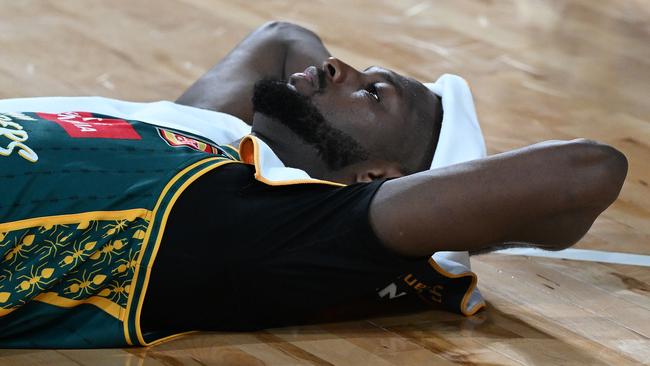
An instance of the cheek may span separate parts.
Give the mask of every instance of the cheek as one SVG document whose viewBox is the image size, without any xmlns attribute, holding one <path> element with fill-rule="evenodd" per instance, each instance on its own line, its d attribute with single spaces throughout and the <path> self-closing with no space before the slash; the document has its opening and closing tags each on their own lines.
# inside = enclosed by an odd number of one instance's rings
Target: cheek
<svg viewBox="0 0 650 366">
<path fill-rule="evenodd" d="M 312 99 L 313 103 L 329 124 L 342 130 L 349 133 L 353 131 L 364 131 L 370 128 L 377 127 L 378 119 L 378 115 L 369 108 L 367 101 L 362 98 L 353 99 L 348 97 L 339 99 L 325 96 L 317 96 Z"/>
</svg>

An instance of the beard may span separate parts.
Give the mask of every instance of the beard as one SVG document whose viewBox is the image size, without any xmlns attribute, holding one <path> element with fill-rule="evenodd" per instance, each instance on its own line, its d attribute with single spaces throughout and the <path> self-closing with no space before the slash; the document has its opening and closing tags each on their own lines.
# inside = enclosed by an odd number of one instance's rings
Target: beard
<svg viewBox="0 0 650 366">
<path fill-rule="evenodd" d="M 307 144 L 315 148 L 319 156 L 325 163 L 330 170 L 335 171 L 354 163 L 367 160 L 369 155 L 359 142 L 349 135 L 331 125 L 313 103 L 311 99 L 290 88 L 285 82 L 274 80 L 261 80 L 255 84 L 252 103 L 254 111 L 261 113 L 277 121 L 287 127 Z"/>
</svg>

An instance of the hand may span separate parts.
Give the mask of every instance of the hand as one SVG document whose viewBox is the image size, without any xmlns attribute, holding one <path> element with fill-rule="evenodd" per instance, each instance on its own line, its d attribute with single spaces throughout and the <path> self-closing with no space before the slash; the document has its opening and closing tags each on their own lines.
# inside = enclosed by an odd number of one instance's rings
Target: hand
<svg viewBox="0 0 650 366">
<path fill-rule="evenodd" d="M 286 22 L 269 22 L 256 29 L 241 42 L 222 60 L 192 85 L 176 102 L 182 104 L 231 114 L 251 125 L 253 114 L 252 100 L 253 86 L 259 80 L 265 78 L 285 80 L 293 73 L 302 71 L 309 66 L 322 64 L 330 55 L 318 36 L 305 28 Z"/>
</svg>

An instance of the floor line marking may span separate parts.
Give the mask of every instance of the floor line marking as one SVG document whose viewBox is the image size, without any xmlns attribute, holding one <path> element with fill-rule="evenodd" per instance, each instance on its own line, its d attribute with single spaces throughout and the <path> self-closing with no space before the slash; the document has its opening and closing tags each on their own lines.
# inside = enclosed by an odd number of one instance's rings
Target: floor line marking
<svg viewBox="0 0 650 366">
<path fill-rule="evenodd" d="M 601 251 L 597 250 L 575 249 L 571 248 L 558 251 L 547 251 L 535 248 L 513 248 L 495 251 L 495 253 L 510 255 L 516 255 L 553 258 L 597 262 L 641 266 L 650 267 L 650 255 L 645 255 L 617 252 Z"/>
</svg>

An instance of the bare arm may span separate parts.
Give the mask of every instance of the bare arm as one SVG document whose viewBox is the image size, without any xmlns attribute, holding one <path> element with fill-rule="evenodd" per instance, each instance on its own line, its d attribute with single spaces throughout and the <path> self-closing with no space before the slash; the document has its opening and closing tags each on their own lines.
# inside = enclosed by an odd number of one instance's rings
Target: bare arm
<svg viewBox="0 0 650 366">
<path fill-rule="evenodd" d="M 317 35 L 310 31 L 294 24 L 283 22 L 271 22 L 263 25 L 250 34 L 241 42 L 222 60 L 198 80 L 178 99 L 177 103 L 223 112 L 236 116 L 250 124 L 253 114 L 251 99 L 254 83 L 263 78 L 286 79 L 293 73 L 299 72 L 312 65 L 319 65 L 330 56 L 328 52 Z"/>
<path fill-rule="evenodd" d="M 550 141 L 474 161 L 391 180 L 382 186 L 371 204 L 370 219 L 377 235 L 387 247 L 404 256 L 426 256 L 438 251 L 485 251 L 500 246 L 530 244 L 549 249 L 560 249 L 574 244 L 586 233 L 598 215 L 616 199 L 627 173 L 627 162 L 623 154 L 611 147 L 586 140 Z"/>
</svg>

